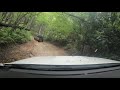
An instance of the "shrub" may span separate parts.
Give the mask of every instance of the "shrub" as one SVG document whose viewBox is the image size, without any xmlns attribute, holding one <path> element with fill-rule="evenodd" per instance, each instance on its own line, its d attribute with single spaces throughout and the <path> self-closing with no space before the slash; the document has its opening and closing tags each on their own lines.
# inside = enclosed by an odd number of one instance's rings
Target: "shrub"
<svg viewBox="0 0 120 90">
<path fill-rule="evenodd" d="M 4 44 L 17 43 L 22 43 L 32 40 L 32 35 L 30 31 L 22 30 L 18 29 L 14 30 L 10 28 L 2 28 L 0 31 L 0 44 Z"/>
</svg>

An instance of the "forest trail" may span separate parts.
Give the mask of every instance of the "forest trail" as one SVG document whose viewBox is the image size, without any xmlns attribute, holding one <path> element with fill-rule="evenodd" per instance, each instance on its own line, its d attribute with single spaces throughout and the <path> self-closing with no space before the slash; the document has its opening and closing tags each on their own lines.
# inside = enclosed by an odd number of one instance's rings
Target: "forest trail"
<svg viewBox="0 0 120 90">
<path fill-rule="evenodd" d="M 31 51 L 32 55 L 35 56 L 62 56 L 67 55 L 66 51 L 62 48 L 56 46 L 50 43 L 46 42 L 40 42 L 34 41 L 35 43 Z"/>
<path fill-rule="evenodd" d="M 0 55 L 0 63 L 3 62 L 3 63 L 7 62 L 11 62 L 19 60 L 28 58 L 38 56 L 68 56 L 67 52 L 62 48 L 48 42 L 38 42 L 34 40 L 32 41 L 30 41 L 30 42 L 18 45 L 8 46 L 10 47 L 0 49 L 1 50 Z"/>
</svg>

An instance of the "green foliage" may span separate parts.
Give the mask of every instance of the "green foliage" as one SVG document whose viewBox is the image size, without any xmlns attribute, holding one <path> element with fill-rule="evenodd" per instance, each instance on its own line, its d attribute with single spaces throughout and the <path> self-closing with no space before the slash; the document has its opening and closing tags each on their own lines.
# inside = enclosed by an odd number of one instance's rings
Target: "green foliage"
<svg viewBox="0 0 120 90">
<path fill-rule="evenodd" d="M 22 30 L 18 29 L 14 31 L 10 28 L 2 28 L 4 29 L 0 30 L 0 44 L 4 44 L 17 43 L 22 43 L 32 40 L 32 35 L 30 31 Z"/>
<path fill-rule="evenodd" d="M 0 29 L 0 43 L 17 43 L 26 42 L 32 39 L 32 35 L 42 34 L 46 40 L 57 43 L 67 48 L 68 49 L 75 50 L 80 52 L 80 55 L 85 55 L 87 54 L 83 52 L 85 51 L 89 51 L 90 54 L 88 55 L 92 56 L 107 57 L 105 58 L 119 59 L 120 55 L 120 48 L 119 50 L 120 42 L 120 12 L 63 12 L 40 12 L 42 13 L 36 12 L 21 12 L 23 13 L 17 12 L 7 12 L 9 13 L 3 12 L 4 13 L 0 13 L 0 22 L 4 23 L 17 25 L 20 26 L 25 26 L 23 27 L 28 28 L 32 31 L 31 32 L 29 31 L 10 28 L 4 28 Z M 90 50 L 84 48 L 88 45 Z"/>
<path fill-rule="evenodd" d="M 65 43 L 67 49 L 68 48 L 73 49 L 73 48 L 82 53 L 84 52 L 84 48 L 85 48 L 87 44 L 90 48 L 89 55 L 110 58 L 114 59 L 113 58 L 115 55 L 115 59 L 119 57 L 120 55 L 119 56 L 120 48 L 119 50 L 120 42 L 120 13 L 112 12 L 89 12 L 91 13 L 85 12 L 69 12 L 69 13 L 68 15 L 63 13 L 59 12 L 57 13 L 55 12 L 53 13 L 46 12 L 40 15 L 39 20 L 41 20 L 41 22 L 44 22 L 47 26 L 44 35 L 45 36 L 47 40 L 60 43 Z M 72 16 L 77 16 L 77 18 L 75 17 Z M 69 15 L 69 14 L 73 14 L 71 15 Z M 84 54 L 85 56 L 85 53 Z"/>
<path fill-rule="evenodd" d="M 67 38 L 69 35 L 70 31 L 74 30 L 73 29 L 73 24 L 72 20 L 61 13 L 59 13 L 61 12 L 57 13 L 56 12 L 52 13 L 45 12 L 41 14 L 38 18 L 39 22 L 41 23 L 45 23 L 47 26 L 44 32 L 44 36 L 46 39 L 47 40 L 54 42 L 59 42 L 57 43 L 64 44 L 64 46 L 67 42 Z"/>
<path fill-rule="evenodd" d="M 52 12 L 54 13 L 49 12 L 45 12 L 40 14 L 38 18 L 38 22 L 43 23 L 47 26 L 44 32 L 44 36 L 47 40 L 60 43 L 61 44 L 66 43 L 63 45 L 65 45 L 70 48 L 75 48 L 79 51 L 84 52 L 82 51 L 86 45 L 89 45 L 91 49 L 90 53 L 92 54 L 96 54 L 107 53 L 115 51 L 116 53 L 120 51 L 116 49 L 118 48 L 120 44 L 119 45 L 120 40 L 119 35 L 120 28 L 119 24 L 120 24 L 119 20 L 120 13 L 112 12 L 74 12 L 67 12 L 67 14 L 59 12 Z M 93 52 L 96 50 L 97 48 L 97 52 Z M 69 15 L 70 14 L 72 15 Z"/>
</svg>

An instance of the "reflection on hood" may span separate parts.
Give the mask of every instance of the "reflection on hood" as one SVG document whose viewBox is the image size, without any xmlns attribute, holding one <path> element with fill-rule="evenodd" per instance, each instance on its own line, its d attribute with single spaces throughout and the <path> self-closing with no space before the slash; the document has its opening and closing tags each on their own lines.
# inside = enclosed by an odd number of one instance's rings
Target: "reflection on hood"
<svg viewBox="0 0 120 90">
<path fill-rule="evenodd" d="M 10 63 L 11 64 L 36 64 L 51 65 L 85 65 L 88 64 L 86 65 L 91 64 L 98 64 L 113 63 L 120 63 L 119 61 L 112 60 L 108 59 L 99 58 L 93 57 L 79 56 L 41 56 L 39 57 L 34 57 L 30 58 L 17 61 Z"/>
</svg>

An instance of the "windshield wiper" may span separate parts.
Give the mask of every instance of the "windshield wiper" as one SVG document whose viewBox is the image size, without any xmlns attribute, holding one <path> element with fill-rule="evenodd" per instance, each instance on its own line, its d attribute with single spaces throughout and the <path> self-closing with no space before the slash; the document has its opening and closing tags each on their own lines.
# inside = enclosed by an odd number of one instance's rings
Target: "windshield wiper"
<svg viewBox="0 0 120 90">
<path fill-rule="evenodd" d="M 120 63 L 108 63 L 104 64 L 97 64 L 83 65 L 48 65 L 36 64 L 38 65 L 34 64 L 5 64 L 0 66 L 0 70 L 1 68 L 4 69 L 20 69 L 33 70 L 48 71 L 72 71 L 87 70 L 100 69 L 105 68 L 116 67 L 120 66 Z"/>
</svg>

